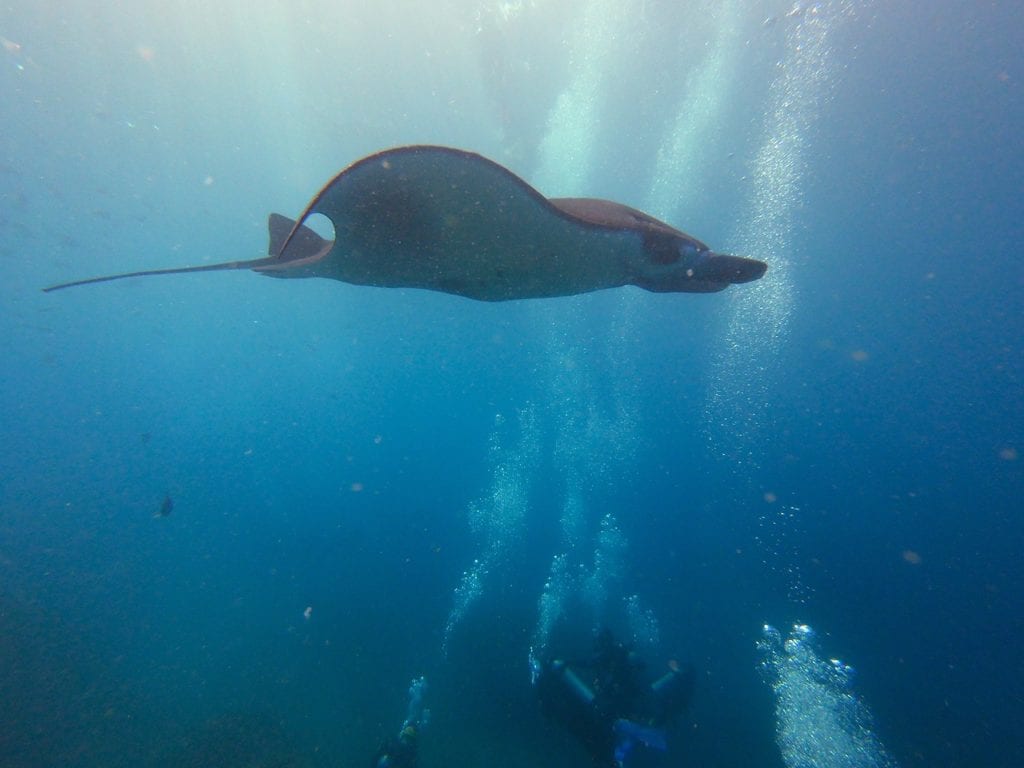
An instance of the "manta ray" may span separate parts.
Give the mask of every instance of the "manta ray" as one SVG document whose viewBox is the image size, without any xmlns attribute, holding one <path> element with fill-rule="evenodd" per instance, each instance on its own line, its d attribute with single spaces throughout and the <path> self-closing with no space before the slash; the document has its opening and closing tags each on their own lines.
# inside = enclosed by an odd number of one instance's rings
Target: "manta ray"
<svg viewBox="0 0 1024 768">
<path fill-rule="evenodd" d="M 717 292 L 732 284 L 756 280 L 764 274 L 768 265 L 755 259 L 716 253 L 702 242 L 638 210 L 608 200 L 588 198 L 547 198 L 506 168 L 475 153 L 447 147 L 419 145 L 384 150 L 357 161 L 336 175 L 313 199 L 296 221 L 272 212 L 268 224 L 270 236 L 268 256 L 250 260 L 140 271 L 78 280 L 47 287 L 47 291 L 138 276 L 244 269 L 279 278 L 322 277 L 364 286 L 422 288 L 490 302 L 566 296 L 629 285 L 656 292 Z M 334 227 L 334 239 L 324 239 L 305 224 L 313 214 L 323 214 Z"/>
</svg>

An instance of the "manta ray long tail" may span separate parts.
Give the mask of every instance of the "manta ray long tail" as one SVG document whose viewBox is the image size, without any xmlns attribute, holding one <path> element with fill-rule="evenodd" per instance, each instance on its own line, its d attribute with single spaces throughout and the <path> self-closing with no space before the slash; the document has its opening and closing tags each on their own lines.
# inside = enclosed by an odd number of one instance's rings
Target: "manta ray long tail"
<svg viewBox="0 0 1024 768">
<path fill-rule="evenodd" d="M 253 270 L 270 273 L 277 273 L 301 267 L 322 258 L 330 249 L 332 243 L 321 238 L 310 229 L 281 214 L 272 213 L 268 218 L 268 227 L 270 238 L 267 257 L 249 260 L 239 260 L 208 265 L 177 267 L 147 270 L 95 277 L 63 283 L 44 288 L 43 292 L 51 292 L 77 286 L 117 280 L 125 278 L 197 272 L 236 270 Z"/>
<path fill-rule="evenodd" d="M 59 284 L 43 288 L 43 292 L 51 292 L 77 286 L 123 279 L 123 278 L 196 272 L 232 270 L 257 268 L 263 264 L 269 264 L 277 261 L 272 258 L 264 258 L 251 261 L 239 261 L 227 262 L 209 265 L 156 269 L 131 272 L 83 279 Z"/>
</svg>

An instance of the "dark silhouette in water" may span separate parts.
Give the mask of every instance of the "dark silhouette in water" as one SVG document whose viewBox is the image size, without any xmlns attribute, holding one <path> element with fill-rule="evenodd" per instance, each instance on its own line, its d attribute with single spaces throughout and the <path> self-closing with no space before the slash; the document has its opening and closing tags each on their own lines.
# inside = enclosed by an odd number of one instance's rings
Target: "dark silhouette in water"
<svg viewBox="0 0 1024 768">
<path fill-rule="evenodd" d="M 155 518 L 159 518 L 168 517 L 173 510 L 174 504 L 172 497 L 166 495 L 158 511 L 154 515 Z"/>
<path fill-rule="evenodd" d="M 717 292 L 732 284 L 756 280 L 764 274 L 767 264 L 753 259 L 714 253 L 702 242 L 642 212 L 611 201 L 587 198 L 548 199 L 506 168 L 479 155 L 446 147 L 410 146 L 384 151 L 356 162 L 336 176 L 316 196 L 296 222 L 274 213 L 269 218 L 270 246 L 267 258 L 188 267 L 150 270 L 80 280 L 48 287 L 46 291 L 134 276 L 222 270 L 250 269 L 273 277 L 323 277 L 360 285 L 421 288 L 487 301 L 566 296 L 632 284 L 653 292 Z M 303 225 L 312 214 L 322 214 L 334 224 L 335 240 L 327 241 Z"/>
</svg>

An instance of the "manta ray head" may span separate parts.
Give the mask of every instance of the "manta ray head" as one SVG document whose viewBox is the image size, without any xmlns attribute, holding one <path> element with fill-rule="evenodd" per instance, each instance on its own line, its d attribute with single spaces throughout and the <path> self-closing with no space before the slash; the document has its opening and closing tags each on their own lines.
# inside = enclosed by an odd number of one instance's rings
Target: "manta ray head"
<svg viewBox="0 0 1024 768">
<path fill-rule="evenodd" d="M 749 282 L 759 278 L 766 272 L 766 263 L 754 259 L 717 253 L 710 250 L 704 243 L 681 233 L 649 232 L 643 239 L 642 255 L 636 266 L 636 284 L 648 290 L 658 292 L 718 292 L 732 284 Z"/>
</svg>

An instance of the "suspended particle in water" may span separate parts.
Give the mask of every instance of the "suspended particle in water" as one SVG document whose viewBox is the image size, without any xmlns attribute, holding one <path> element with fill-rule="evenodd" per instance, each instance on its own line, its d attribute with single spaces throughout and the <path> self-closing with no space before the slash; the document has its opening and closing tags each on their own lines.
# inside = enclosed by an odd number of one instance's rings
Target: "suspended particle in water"
<svg viewBox="0 0 1024 768">
<path fill-rule="evenodd" d="M 906 549 L 901 554 L 903 560 L 912 565 L 920 565 L 922 561 L 920 554 L 915 551 L 910 549 Z"/>
</svg>

